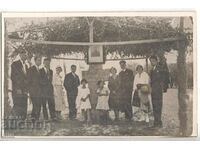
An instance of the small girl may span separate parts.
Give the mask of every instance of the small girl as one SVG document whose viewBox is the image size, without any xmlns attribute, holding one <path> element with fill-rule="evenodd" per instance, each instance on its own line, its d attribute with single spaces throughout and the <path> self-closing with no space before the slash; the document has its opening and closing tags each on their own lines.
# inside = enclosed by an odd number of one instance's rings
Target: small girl
<svg viewBox="0 0 200 150">
<path fill-rule="evenodd" d="M 108 101 L 109 97 L 109 92 L 108 88 L 104 87 L 104 81 L 100 80 L 99 80 L 97 84 L 98 86 L 97 93 L 98 97 L 97 104 L 96 108 L 98 112 L 98 119 L 97 119 L 99 123 L 106 124 L 107 124 L 108 119 L 109 117 L 108 113 L 109 107 Z"/>
<path fill-rule="evenodd" d="M 90 99 L 90 91 L 88 87 L 86 87 L 87 81 L 86 79 L 82 79 L 81 81 L 81 85 L 82 85 L 79 90 L 80 105 L 81 113 L 84 119 L 84 121 L 87 121 L 89 123 L 91 121 L 90 112 L 91 108 Z"/>
</svg>

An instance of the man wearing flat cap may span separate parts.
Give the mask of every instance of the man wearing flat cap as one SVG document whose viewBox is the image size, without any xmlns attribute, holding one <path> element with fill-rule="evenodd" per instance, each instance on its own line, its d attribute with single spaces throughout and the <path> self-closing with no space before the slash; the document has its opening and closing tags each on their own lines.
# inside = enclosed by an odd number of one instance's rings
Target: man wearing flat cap
<svg viewBox="0 0 200 150">
<path fill-rule="evenodd" d="M 27 58 L 27 52 L 21 47 L 19 47 L 18 50 L 20 59 L 16 61 L 11 64 L 11 72 L 12 88 L 12 92 L 13 104 L 12 112 L 11 112 L 13 116 L 18 117 L 18 119 L 22 119 L 22 120 L 26 119 L 27 111 L 27 101 L 28 95 L 27 97 L 28 90 L 27 73 L 28 67 L 25 62 Z"/>
<path fill-rule="evenodd" d="M 125 117 L 127 120 L 131 120 L 132 118 L 132 107 L 131 102 L 132 96 L 133 82 L 134 78 L 133 71 L 129 69 L 126 68 L 126 61 L 122 60 L 121 62 L 120 60 L 120 66 L 122 70 L 119 74 L 120 84 L 120 92 L 121 109 L 122 112 L 125 112 Z"/>
</svg>

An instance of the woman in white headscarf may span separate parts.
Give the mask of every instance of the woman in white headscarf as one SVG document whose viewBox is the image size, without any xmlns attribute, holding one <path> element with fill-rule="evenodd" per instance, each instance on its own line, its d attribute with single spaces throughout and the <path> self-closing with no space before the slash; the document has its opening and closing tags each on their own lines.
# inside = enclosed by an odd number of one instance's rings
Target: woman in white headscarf
<svg viewBox="0 0 200 150">
<path fill-rule="evenodd" d="M 135 110 L 139 110 L 137 111 L 140 112 L 139 119 L 138 121 L 142 121 L 149 122 L 149 115 L 148 115 L 150 108 L 150 102 L 149 95 L 151 91 L 150 88 L 150 79 L 148 74 L 147 73 L 143 71 L 143 67 L 140 65 L 139 64 L 136 68 L 137 74 L 135 75 L 133 87 L 134 94 L 133 99 L 133 105 Z"/>
<path fill-rule="evenodd" d="M 62 68 L 59 66 L 57 67 L 56 68 L 56 73 L 53 78 L 54 93 L 55 105 L 56 115 L 57 119 L 62 119 L 61 114 L 61 113 L 65 108 L 64 94 L 63 89 L 63 83 L 62 76 L 59 74 L 62 72 Z"/>
</svg>

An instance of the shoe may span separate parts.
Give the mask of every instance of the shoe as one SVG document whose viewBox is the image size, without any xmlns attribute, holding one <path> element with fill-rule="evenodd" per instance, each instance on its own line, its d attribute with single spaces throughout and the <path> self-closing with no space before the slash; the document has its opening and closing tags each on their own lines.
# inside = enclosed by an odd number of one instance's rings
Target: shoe
<svg viewBox="0 0 200 150">
<path fill-rule="evenodd" d="M 32 118 L 29 119 L 32 121 L 33 124 L 36 120 L 36 119 L 32 117 Z"/>
<path fill-rule="evenodd" d="M 149 128 L 154 129 L 158 129 L 163 127 L 162 124 L 158 124 L 154 125 L 151 127 Z"/>
<path fill-rule="evenodd" d="M 130 122 L 133 120 L 130 118 L 125 118 L 125 121 L 129 123 Z"/>
</svg>

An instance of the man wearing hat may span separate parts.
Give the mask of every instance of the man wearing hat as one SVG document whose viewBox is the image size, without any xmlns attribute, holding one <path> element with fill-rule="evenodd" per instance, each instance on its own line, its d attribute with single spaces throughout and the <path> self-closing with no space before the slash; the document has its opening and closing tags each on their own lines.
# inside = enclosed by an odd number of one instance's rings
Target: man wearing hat
<svg viewBox="0 0 200 150">
<path fill-rule="evenodd" d="M 18 48 L 19 51 L 19 55 L 20 59 L 16 61 L 11 64 L 11 74 L 12 86 L 12 90 L 13 106 L 11 114 L 19 119 L 23 119 L 22 120 L 26 119 L 27 111 L 27 104 L 28 92 L 27 71 L 28 67 L 25 63 L 25 62 L 27 58 L 27 52 L 21 47 Z"/>
<path fill-rule="evenodd" d="M 127 120 L 131 120 L 132 118 L 132 107 L 131 102 L 132 96 L 133 82 L 134 78 L 133 71 L 129 69 L 126 68 L 126 61 L 122 60 L 121 62 L 120 60 L 120 66 L 122 70 L 119 74 L 120 84 L 120 89 L 121 93 L 120 94 L 121 105 L 121 109 L 124 113 L 125 111 L 125 117 Z"/>
</svg>

